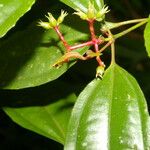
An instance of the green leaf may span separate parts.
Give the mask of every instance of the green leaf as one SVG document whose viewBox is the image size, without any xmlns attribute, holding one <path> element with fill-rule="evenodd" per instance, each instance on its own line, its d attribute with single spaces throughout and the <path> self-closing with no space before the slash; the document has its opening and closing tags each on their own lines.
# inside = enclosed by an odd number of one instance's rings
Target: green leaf
<svg viewBox="0 0 150 150">
<path fill-rule="evenodd" d="M 87 0 L 59 0 L 62 2 L 74 9 L 78 9 L 77 8 L 85 12 L 86 12 L 88 7 L 89 1 Z M 93 3 L 94 1 L 95 7 L 97 10 L 101 10 L 104 5 L 104 1 L 102 0 L 92 0 Z"/>
<path fill-rule="evenodd" d="M 66 134 L 66 130 L 68 125 L 68 121 L 70 117 L 72 107 L 76 99 L 76 96 L 70 89 L 68 90 L 69 85 L 63 83 L 57 82 L 59 83 L 55 84 L 54 83 L 49 86 L 44 86 L 41 88 L 37 88 L 29 90 L 17 91 L 17 94 L 12 94 L 10 95 L 14 95 L 15 99 L 16 97 L 15 102 L 12 97 L 10 98 L 9 96 L 9 103 L 12 103 L 11 101 L 14 101 L 12 105 L 11 107 L 4 107 L 4 110 L 11 119 L 18 124 L 23 127 L 44 136 L 64 144 Z"/>
<path fill-rule="evenodd" d="M 65 150 L 108 150 L 112 149 L 116 150 L 131 149 L 145 150 L 150 148 L 150 129 L 148 129 L 150 125 L 147 107 L 146 105 L 144 96 L 142 92 L 135 79 L 129 74 L 124 70 L 117 65 L 113 63 L 106 72 L 102 80 L 95 80 L 90 83 L 83 91 L 79 96 L 73 110 L 68 128 L 67 136 L 65 146 Z"/>
<path fill-rule="evenodd" d="M 11 29 L 14 25 L 15 27 L 15 25 L 19 18 L 25 14 L 25 13 L 31 9 L 31 7 L 35 2 L 35 0 L 20 0 L 22 1 L 14 0 L 1 0 L 0 3 L 0 37 L 4 36 L 10 28 Z"/>
<path fill-rule="evenodd" d="M 36 25 L 38 24 L 34 24 L 27 29 L 21 32 L 19 32 L 8 38 L 8 40 L 0 42 L 0 87 L 7 89 L 17 89 L 37 86 L 56 79 L 65 72 L 66 72 L 73 63 L 66 63 L 58 69 L 51 66 L 64 54 L 64 47 L 62 43 L 59 39 L 56 33 L 52 30 L 46 31 L 41 28 Z M 69 44 L 76 44 L 83 40 L 87 40 L 88 37 L 86 32 L 87 28 L 87 24 L 82 21 L 78 30 L 78 23 L 80 19 L 76 17 L 72 22 L 65 21 L 68 23 L 65 25 L 60 25 L 60 29 L 64 35 Z M 78 52 L 84 53 L 89 47 L 85 47 L 78 50 Z"/>
<path fill-rule="evenodd" d="M 150 56 L 150 17 L 149 20 L 144 31 L 144 33 L 145 45 L 149 58 Z"/>
</svg>

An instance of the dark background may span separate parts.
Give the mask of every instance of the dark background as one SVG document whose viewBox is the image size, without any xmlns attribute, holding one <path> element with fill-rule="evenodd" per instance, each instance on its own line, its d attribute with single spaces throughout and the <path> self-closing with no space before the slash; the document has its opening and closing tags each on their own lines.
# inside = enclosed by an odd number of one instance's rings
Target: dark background
<svg viewBox="0 0 150 150">
<path fill-rule="evenodd" d="M 117 55 L 116 59 L 118 64 L 124 68 L 129 72 L 136 78 L 140 85 L 144 93 L 147 100 L 148 105 L 150 106 L 150 62 L 145 50 L 143 38 L 143 34 L 144 26 L 133 32 L 118 40 L 117 41 L 116 51 Z M 19 150 L 23 149 L 34 150 L 51 150 L 49 149 L 56 150 L 63 149 L 63 146 L 56 142 L 32 132 L 25 129 L 21 127 L 16 124 L 4 113 L 2 109 L 0 109 L 0 150 Z M 141 18 L 148 17 L 150 10 L 150 0 L 119 0 L 121 1 L 115 0 L 106 0 L 105 2 L 111 10 L 110 14 L 106 17 L 111 21 L 122 21 L 130 19 Z M 19 30 L 23 30 L 26 27 L 32 22 L 41 18 L 46 14 L 50 7 L 59 8 L 54 11 L 59 13 L 61 8 L 65 9 L 71 13 L 73 10 L 56 0 L 37 0 L 36 4 L 32 7 L 31 11 L 27 13 L 18 21 L 16 26 L 12 29 L 8 33 L 4 38 L 7 38 Z M 95 65 L 95 61 L 89 61 L 87 62 L 79 62 L 63 75 L 60 79 L 73 85 L 78 83 L 82 85 L 81 89 L 89 82 L 94 78 L 95 74 L 95 70 L 93 66 Z M 0 90 L 0 107 L 7 106 L 8 101 L 10 102 L 9 105 L 11 104 L 11 98 L 17 96 L 15 92 Z M 109 62 L 110 53 L 106 53 L 104 59 L 107 65 Z M 90 70 L 87 68 L 91 68 Z"/>
</svg>

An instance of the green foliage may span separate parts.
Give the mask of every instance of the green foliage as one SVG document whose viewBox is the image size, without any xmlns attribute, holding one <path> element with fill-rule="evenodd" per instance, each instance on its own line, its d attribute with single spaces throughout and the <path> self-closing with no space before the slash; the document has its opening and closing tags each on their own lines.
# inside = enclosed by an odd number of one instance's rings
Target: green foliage
<svg viewBox="0 0 150 150">
<path fill-rule="evenodd" d="M 82 11 L 86 12 L 88 7 L 89 1 L 85 0 L 60 0 L 60 1 L 74 9 L 78 9 L 77 8 L 82 10 Z M 104 5 L 104 1 L 102 0 L 92 0 L 92 3 L 94 3 L 97 10 L 103 9 L 102 8 Z"/>
<path fill-rule="evenodd" d="M 30 10 L 32 5 L 35 3 L 35 0 L 27 0 L 29 1 L 23 0 L 19 1 L 13 0 L 1 0 L 0 3 L 0 37 L 4 36 L 10 28 L 11 29 L 14 25 L 15 27 L 15 25 L 19 18 L 23 16 L 26 12 Z"/>
<path fill-rule="evenodd" d="M 126 71 L 111 61 L 110 67 L 105 71 L 105 66 L 97 66 L 89 61 L 90 65 L 84 66 L 79 65 L 75 71 L 66 72 L 70 67 L 74 65 L 76 61 L 72 58 L 68 63 L 64 63 L 60 68 L 52 67 L 56 62 L 64 58 L 65 49 L 63 44 L 53 29 L 45 30 L 37 26 L 38 18 L 44 17 L 47 13 L 39 14 L 39 8 L 43 7 L 45 1 L 39 1 L 40 5 L 34 13 L 35 18 L 32 23 L 28 20 L 29 27 L 23 24 L 21 29 L 16 26 L 15 30 L 11 32 L 6 36 L 0 39 L 0 87 L 4 93 L 6 92 L 9 97 L 2 96 L 0 97 L 3 109 L 10 118 L 16 123 L 23 127 L 46 137 L 54 140 L 64 145 L 66 150 L 82 150 L 113 149 L 117 150 L 128 149 L 139 149 L 144 150 L 150 148 L 150 122 L 145 98 L 136 80 Z M 141 69 L 141 75 L 146 69 L 140 64 L 138 67 L 137 62 L 145 61 L 145 52 L 139 50 L 143 49 L 143 44 L 140 40 L 134 39 L 123 39 L 121 44 L 121 39 L 116 46 L 118 62 L 125 66 L 130 67 L 129 70 L 137 73 L 136 67 Z M 29 10 L 36 0 L 21 1 L 11 0 L 1 0 L 0 5 L 0 37 L 4 36 L 10 28 L 14 26 L 17 20 Z M 90 17 L 84 21 L 75 15 L 71 15 L 66 17 L 64 21 L 59 28 L 69 45 L 77 46 L 77 44 L 81 44 L 91 39 L 87 21 Z M 60 9 L 65 7 L 69 11 L 73 12 L 69 7 L 79 11 L 78 14 L 87 13 L 91 15 L 88 10 L 89 1 L 85 0 L 59 0 L 63 3 L 54 0 L 45 5 L 51 9 L 44 8 L 44 11 L 49 12 L 53 11 L 57 19 L 59 15 Z M 101 27 L 110 34 L 111 30 L 106 24 L 103 16 L 99 23 L 95 24 L 96 30 L 96 39 L 106 39 L 103 43 L 112 44 L 115 36 L 108 36 L 100 31 Z M 148 21 L 144 32 L 145 44 L 149 56 L 150 54 L 150 21 Z M 92 19 L 96 12 L 102 10 L 107 13 L 107 10 L 103 0 L 93 0 L 94 5 L 96 10 L 92 14 Z M 111 6 L 116 6 L 116 10 L 125 15 L 131 12 L 123 9 L 122 4 L 113 0 Z M 75 50 L 79 56 L 83 57 L 83 54 L 88 51 L 89 46 Z M 81 93 L 81 89 L 93 78 L 97 68 L 97 76 L 103 79 L 94 79 Z M 106 69 L 110 59 L 110 50 L 102 55 L 103 60 L 106 56 Z M 137 28 L 136 24 L 129 31 L 119 33 L 118 38 Z M 91 52 L 94 52 L 94 57 L 101 57 L 100 55 L 90 49 Z M 144 22 L 140 22 L 138 28 L 148 20 L 144 18 Z M 136 6 L 140 7 L 142 4 L 135 1 Z M 142 80 L 148 83 L 144 74 Z M 62 22 L 65 18 L 60 18 L 58 22 Z M 115 61 L 114 52 L 111 56 Z M 149 81 L 149 74 L 147 74 L 147 78 Z M 104 52 L 99 50 L 99 54 Z M 16 94 L 11 96 L 11 92 Z M 98 47 L 101 48 L 103 44 Z"/>
<path fill-rule="evenodd" d="M 85 150 L 89 149 L 93 150 L 106 149 L 116 149 L 120 150 L 125 149 L 139 149 L 143 150 L 148 149 L 150 145 L 150 141 L 149 130 L 150 122 L 145 101 L 143 94 L 136 81 L 132 76 L 123 69 L 117 65 L 113 63 L 108 69 L 105 73 L 103 80 L 95 80 L 90 83 L 81 93 L 78 98 L 73 110 L 68 128 L 67 139 L 66 138 L 65 150 L 76 150 L 80 149 Z"/>
<path fill-rule="evenodd" d="M 53 80 L 57 78 L 70 68 L 69 67 L 74 63 L 67 64 L 67 63 L 58 69 L 52 66 L 58 58 L 62 56 L 64 52 L 64 48 L 57 35 L 53 30 L 46 31 L 46 32 L 39 27 L 34 23 L 30 27 L 23 31 L 15 34 L 10 37 L 6 40 L 0 43 L 0 75 L 1 73 L 0 80 L 0 87 L 6 89 L 19 89 L 29 87 L 33 87 Z M 70 23 L 66 25 L 61 25 L 61 29 L 67 40 L 71 43 L 77 43 L 81 40 L 87 39 L 87 33 L 79 31 L 76 28 L 78 21 L 79 20 L 75 20 Z M 83 53 L 88 48 L 82 48 L 77 51 Z M 74 24 L 74 28 L 70 27 Z M 81 24 L 84 26 L 86 24 Z"/>
<path fill-rule="evenodd" d="M 145 44 L 146 49 L 149 57 L 150 57 L 150 17 L 149 20 L 147 24 L 144 32 Z"/>
<path fill-rule="evenodd" d="M 56 80 L 58 81 L 54 81 L 49 84 L 35 88 L 25 89 L 21 90 L 17 90 L 17 92 L 12 92 L 11 96 L 9 99 L 9 104 L 11 100 L 11 105 L 7 106 L 4 107 L 4 110 L 12 120 L 20 125 L 25 128 L 33 131 L 39 134 L 54 140 L 62 144 L 64 144 L 65 140 L 66 132 L 71 112 L 71 110 L 76 99 L 76 95 L 75 94 L 76 88 L 74 87 L 70 87 L 70 84 L 60 80 Z M 6 101 L 5 97 L 2 98 Z M 22 95 L 27 95 L 23 97 Z"/>
<path fill-rule="evenodd" d="M 68 122 L 70 116 L 71 108 L 73 107 L 69 107 L 67 106 L 72 106 L 72 104 L 76 98 L 77 97 L 73 94 L 69 95 L 64 99 L 58 99 L 57 102 L 44 106 L 34 106 L 19 108 L 4 108 L 4 111 L 11 117 L 13 121 L 17 123 L 23 127 L 33 131 L 37 133 L 61 143 L 62 144 L 64 144 Z M 49 99 L 50 101 L 52 100 L 50 99 Z"/>
</svg>

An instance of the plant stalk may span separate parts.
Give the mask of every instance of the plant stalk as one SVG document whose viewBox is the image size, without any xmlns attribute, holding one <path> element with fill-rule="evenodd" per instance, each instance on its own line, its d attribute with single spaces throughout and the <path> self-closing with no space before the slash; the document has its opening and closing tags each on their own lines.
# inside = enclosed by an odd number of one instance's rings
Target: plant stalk
<svg viewBox="0 0 150 150">
<path fill-rule="evenodd" d="M 58 26 L 55 26 L 54 29 L 63 43 L 64 45 L 67 50 L 68 53 L 70 51 L 70 47 L 66 40 L 65 41 L 64 37 L 60 31 Z"/>
<path fill-rule="evenodd" d="M 148 22 L 148 20 L 144 20 L 144 21 L 137 24 L 119 33 L 113 36 L 115 40 L 116 39 L 117 39 L 132 31 L 136 29 L 141 26 L 147 22 Z"/>
<path fill-rule="evenodd" d="M 143 18 L 141 19 L 137 19 L 129 20 L 121 22 L 116 23 L 112 23 L 112 26 L 108 29 L 112 29 L 117 28 L 121 26 L 135 23 L 142 22 L 148 20 L 148 18 Z M 107 23 L 106 24 L 107 26 Z M 109 23 L 108 22 L 108 24 L 109 24 Z"/>
<path fill-rule="evenodd" d="M 94 44 L 95 52 L 98 53 L 99 52 L 98 41 L 96 38 L 94 27 L 94 21 L 96 20 L 88 20 L 90 33 L 91 33 L 91 38 Z M 104 66 L 104 64 L 99 56 L 97 56 L 96 59 L 99 65 L 100 66 Z"/>
<path fill-rule="evenodd" d="M 112 42 L 110 41 L 106 43 L 99 51 L 100 53 L 103 52 L 106 48 L 110 46 Z"/>
<path fill-rule="evenodd" d="M 115 42 L 112 42 L 111 45 L 111 64 L 114 64 L 115 62 Z"/>
<path fill-rule="evenodd" d="M 85 46 L 90 46 L 94 44 L 93 41 L 90 41 L 76 45 L 72 46 L 70 46 L 70 50 L 74 50 Z"/>
</svg>

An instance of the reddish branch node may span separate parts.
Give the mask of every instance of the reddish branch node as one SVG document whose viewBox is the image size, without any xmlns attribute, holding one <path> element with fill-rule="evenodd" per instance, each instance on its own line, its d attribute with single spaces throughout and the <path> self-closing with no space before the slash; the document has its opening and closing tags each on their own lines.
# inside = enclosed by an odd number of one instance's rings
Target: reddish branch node
<svg viewBox="0 0 150 150">
<path fill-rule="evenodd" d="M 87 20 L 89 25 L 89 29 L 91 37 L 91 40 L 89 41 L 87 41 L 83 43 L 71 46 L 68 44 L 64 37 L 59 28 L 59 26 L 55 26 L 54 29 L 59 37 L 63 44 L 66 49 L 66 55 L 63 56 L 63 58 L 64 60 L 61 59 L 61 63 L 59 60 L 56 62 L 60 62 L 61 64 L 69 61 L 70 58 L 75 58 L 83 60 L 87 60 L 88 59 L 93 58 L 93 54 L 92 53 L 92 57 L 89 55 L 83 56 L 79 56 L 80 54 L 76 55 L 78 54 L 75 55 L 71 53 L 69 54 L 71 55 L 67 54 L 73 50 L 87 46 L 94 46 L 94 48 L 93 52 L 95 53 L 95 56 L 99 66 L 105 67 L 104 62 L 101 60 L 99 50 L 99 44 L 100 46 L 103 42 L 104 44 L 104 39 L 101 37 L 97 37 L 95 33 L 94 24 L 95 20 L 94 19 L 90 19 L 88 20 Z M 96 55 L 97 54 L 99 53 L 99 55 Z M 52 66 L 54 66 L 57 64 L 55 63 L 56 64 Z M 59 65 L 58 63 L 57 65 Z"/>
</svg>

